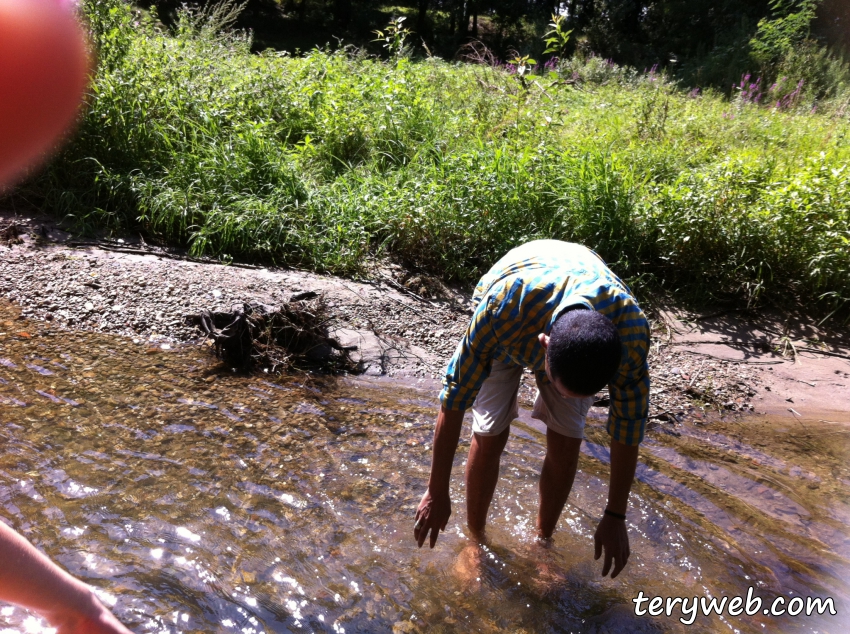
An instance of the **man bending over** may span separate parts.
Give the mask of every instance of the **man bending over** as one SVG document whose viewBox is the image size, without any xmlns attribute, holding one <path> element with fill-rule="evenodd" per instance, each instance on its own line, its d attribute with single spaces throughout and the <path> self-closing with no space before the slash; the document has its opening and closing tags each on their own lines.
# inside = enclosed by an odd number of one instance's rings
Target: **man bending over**
<svg viewBox="0 0 850 634">
<path fill-rule="evenodd" d="M 611 472 L 607 506 L 594 536 L 596 560 L 605 552 L 602 574 L 616 577 L 629 559 L 629 546 L 625 520 L 628 500 L 648 412 L 649 379 L 646 359 L 649 347 L 649 325 L 630 291 L 594 252 L 580 245 L 553 240 L 537 240 L 515 248 L 494 265 L 477 285 L 473 299 L 478 302 L 470 324 L 447 368 L 433 443 L 433 458 L 428 486 L 416 513 L 414 535 L 420 548 L 429 535 L 432 549 L 451 514 L 449 483 L 465 410 L 472 406 L 473 435 L 465 473 L 468 527 L 474 539 L 482 539 L 487 515 L 499 475 L 499 463 L 513 420 L 518 416 L 517 393 L 524 366 L 535 371 L 538 392 L 531 415 L 547 425 L 547 448 L 539 485 L 540 500 L 536 526 L 539 538 L 550 539 L 569 494 L 577 467 L 586 414 L 599 390 L 608 384 L 610 401 L 607 430 L 611 438 Z"/>
</svg>

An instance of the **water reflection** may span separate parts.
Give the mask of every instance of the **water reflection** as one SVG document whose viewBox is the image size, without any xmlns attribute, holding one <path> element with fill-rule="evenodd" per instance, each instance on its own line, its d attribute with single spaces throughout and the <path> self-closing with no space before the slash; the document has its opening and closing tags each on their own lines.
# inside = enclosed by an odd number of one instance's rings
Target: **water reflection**
<svg viewBox="0 0 850 634">
<path fill-rule="evenodd" d="M 415 548 L 411 520 L 429 470 L 434 394 L 362 379 L 343 381 L 242 377 L 217 368 L 200 350 L 151 348 L 122 339 L 66 333 L 12 320 L 12 312 L 0 307 L 0 395 L 0 503 L 3 517 L 70 571 L 102 590 L 103 598 L 128 625 L 143 632 L 468 632 L 602 632 L 731 631 L 842 632 L 848 597 L 847 428 L 808 426 L 805 434 L 758 424 L 658 437 L 646 442 L 630 515 L 633 558 L 617 581 L 599 577 L 600 563 L 592 561 L 592 535 L 607 494 L 607 452 L 602 420 L 591 421 L 571 500 L 549 549 L 533 540 L 538 478 L 543 453 L 542 430 L 526 417 L 516 425 L 502 465 L 502 478 L 492 510 L 489 546 L 477 552 L 466 549 L 460 469 L 468 442 L 459 450 L 452 494 L 456 511 L 436 551 Z M 839 615 L 834 617 L 701 616 L 687 629 L 673 617 L 635 617 L 631 600 L 634 596 L 743 596 L 750 585 L 767 600 L 776 595 L 834 597 Z M 18 608 L 0 608 L 0 625 L 15 631 L 38 631 L 44 624 Z"/>
</svg>

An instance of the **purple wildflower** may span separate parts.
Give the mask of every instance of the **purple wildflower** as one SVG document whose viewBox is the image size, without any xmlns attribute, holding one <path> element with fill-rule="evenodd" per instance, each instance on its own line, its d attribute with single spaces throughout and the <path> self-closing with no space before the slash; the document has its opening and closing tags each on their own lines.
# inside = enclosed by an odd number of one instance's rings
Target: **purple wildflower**
<svg viewBox="0 0 850 634">
<path fill-rule="evenodd" d="M 759 104 L 764 97 L 761 87 L 761 82 L 762 78 L 758 77 L 755 81 L 750 81 L 752 76 L 748 73 L 743 75 L 739 85 L 736 87 L 739 92 L 741 102 L 746 103 Z"/>
</svg>

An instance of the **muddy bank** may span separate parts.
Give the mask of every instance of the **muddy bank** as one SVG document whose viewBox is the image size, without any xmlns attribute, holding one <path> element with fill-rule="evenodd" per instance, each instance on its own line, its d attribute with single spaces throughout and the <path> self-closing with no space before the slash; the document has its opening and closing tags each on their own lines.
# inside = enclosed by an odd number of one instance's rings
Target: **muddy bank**
<svg viewBox="0 0 850 634">
<path fill-rule="evenodd" d="M 375 267 L 371 281 L 354 281 L 299 270 L 197 262 L 164 252 L 154 253 L 140 240 L 111 240 L 89 245 L 52 225 L 48 219 L 0 215 L 0 296 L 20 307 L 22 316 L 47 321 L 60 328 L 119 334 L 160 345 L 200 341 L 200 334 L 185 318 L 202 310 L 223 311 L 242 301 L 278 305 L 309 293 L 320 293 L 331 311 L 331 329 L 344 346 L 358 346 L 354 355 L 367 374 L 409 378 L 438 386 L 440 375 L 470 317 L 470 289 L 454 289 L 390 265 Z M 734 313 L 703 317 L 670 310 L 648 310 L 653 327 L 651 431 L 677 434 L 676 427 L 685 421 L 697 423 L 727 415 L 771 413 L 776 416 L 850 421 L 850 345 L 802 323 L 778 325 L 775 317 L 744 319 Z M 533 396 L 533 381 L 528 373 L 521 397 L 528 402 Z M 598 408 L 606 407 L 606 395 L 600 394 Z"/>
<path fill-rule="evenodd" d="M 700 316 L 661 310 L 657 315 L 657 322 L 667 331 L 660 337 L 668 349 L 679 355 L 688 355 L 707 376 L 701 385 L 698 378 L 693 387 L 710 396 L 715 385 L 721 385 L 722 381 L 711 382 L 712 374 L 718 366 L 725 369 L 727 386 L 734 381 L 753 392 L 749 402 L 754 412 L 792 421 L 805 419 L 850 422 L 850 343 L 846 332 L 825 330 L 804 318 L 778 313 L 751 313 L 747 311 L 722 311 L 712 315 Z M 757 367 L 756 373 L 745 371 Z"/>
</svg>

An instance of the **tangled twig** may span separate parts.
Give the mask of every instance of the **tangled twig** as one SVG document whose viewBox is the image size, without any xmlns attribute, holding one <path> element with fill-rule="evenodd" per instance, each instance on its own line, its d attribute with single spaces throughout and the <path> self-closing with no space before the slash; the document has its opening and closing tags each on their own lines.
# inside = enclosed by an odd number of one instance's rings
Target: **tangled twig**
<svg viewBox="0 0 850 634">
<path fill-rule="evenodd" d="M 356 346 L 344 347 L 328 333 L 327 324 L 330 318 L 323 298 L 305 294 L 304 299 L 275 307 L 253 303 L 234 304 L 230 312 L 217 312 L 205 311 L 188 317 L 214 344 L 215 355 L 232 367 L 247 370 L 253 367 L 262 367 L 271 372 L 280 372 L 295 368 L 318 367 L 334 370 L 355 370 L 355 365 L 349 355 Z"/>
</svg>

